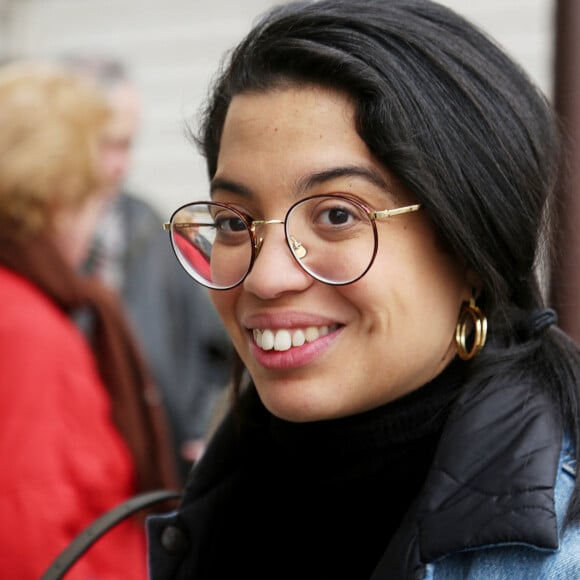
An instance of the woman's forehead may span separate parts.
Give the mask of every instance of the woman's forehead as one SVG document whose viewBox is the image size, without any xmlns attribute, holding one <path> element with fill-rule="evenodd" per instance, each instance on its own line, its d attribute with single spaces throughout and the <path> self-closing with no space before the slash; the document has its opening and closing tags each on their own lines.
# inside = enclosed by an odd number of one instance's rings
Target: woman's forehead
<svg viewBox="0 0 580 580">
<path fill-rule="evenodd" d="M 338 187 L 337 191 L 348 193 L 350 187 L 355 194 L 369 189 L 395 199 L 409 197 L 393 174 L 376 159 L 356 130 L 354 119 L 354 106 L 350 98 L 338 92 L 316 86 L 292 87 L 257 93 L 245 93 L 234 98 L 227 116 L 222 136 L 216 172 L 211 185 L 212 193 L 222 190 L 246 196 L 254 189 L 259 189 L 261 184 L 267 184 L 272 192 L 283 187 L 298 197 L 316 192 L 318 186 Z"/>
</svg>

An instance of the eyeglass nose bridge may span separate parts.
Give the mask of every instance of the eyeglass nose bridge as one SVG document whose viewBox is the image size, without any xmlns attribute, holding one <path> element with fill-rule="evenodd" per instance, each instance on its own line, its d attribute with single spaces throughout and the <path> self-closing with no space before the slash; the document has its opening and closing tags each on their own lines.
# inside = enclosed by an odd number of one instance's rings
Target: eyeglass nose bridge
<svg viewBox="0 0 580 580">
<path fill-rule="evenodd" d="M 252 234 L 253 241 L 255 252 L 255 258 L 257 257 L 261 249 L 264 239 L 263 237 L 258 237 L 256 233 L 256 226 L 262 226 L 266 225 L 275 224 L 284 225 L 286 220 L 274 219 L 269 220 L 253 220 L 251 223 L 250 230 Z"/>
</svg>

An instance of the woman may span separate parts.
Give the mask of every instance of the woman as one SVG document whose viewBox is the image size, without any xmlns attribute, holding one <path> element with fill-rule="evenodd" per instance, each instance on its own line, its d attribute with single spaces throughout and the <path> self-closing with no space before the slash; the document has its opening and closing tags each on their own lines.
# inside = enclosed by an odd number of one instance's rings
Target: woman
<svg viewBox="0 0 580 580">
<path fill-rule="evenodd" d="M 239 354 L 238 395 L 233 413 L 222 424 L 191 476 L 184 501 L 177 512 L 149 523 L 151 576 L 153 580 L 228 577 L 345 579 L 470 578 L 573 578 L 580 570 L 580 504 L 574 466 L 578 451 L 579 353 L 556 326 L 555 312 L 543 307 L 535 261 L 557 174 L 557 138 L 549 105 L 520 70 L 490 40 L 450 10 L 424 0 L 324 1 L 283 6 L 262 19 L 232 54 L 210 97 L 199 140 L 208 162 L 212 201 L 185 205 L 173 215 L 169 226 L 176 255 L 193 278 L 207 287 Z M 182 249 L 184 237 L 196 249 L 201 236 L 211 249 L 205 271 Z"/>
<path fill-rule="evenodd" d="M 115 298 L 99 286 L 75 274 L 86 255 L 106 195 L 99 147 L 110 109 L 95 88 L 55 67 L 31 63 L 16 63 L 0 69 L 0 371 L 0 450 L 3 458 L 0 474 L 0 568 L 3 577 L 36 580 L 72 539 L 101 514 L 139 491 L 175 484 L 160 406 Z M 100 542 L 72 570 L 69 578 L 121 580 L 146 578 L 144 523 L 130 520 Z M 89 341 L 77 325 L 84 319 Z"/>
</svg>

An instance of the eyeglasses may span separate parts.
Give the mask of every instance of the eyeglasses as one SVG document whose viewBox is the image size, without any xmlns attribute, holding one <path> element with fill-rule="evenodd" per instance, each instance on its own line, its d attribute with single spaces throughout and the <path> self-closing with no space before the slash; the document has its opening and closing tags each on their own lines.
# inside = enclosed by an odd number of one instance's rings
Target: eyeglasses
<svg viewBox="0 0 580 580">
<path fill-rule="evenodd" d="M 376 222 L 422 209 L 421 203 L 394 209 L 378 211 L 371 210 L 358 200 L 344 195 L 331 194 L 312 196 L 301 200 L 291 206 L 284 219 L 256 220 L 239 208 L 226 203 L 208 202 L 196 202 L 185 205 L 176 210 L 164 227 L 169 232 L 173 249 L 180 263 L 189 275 L 205 287 L 217 290 L 228 290 L 242 283 L 251 270 L 263 244 L 262 229 L 265 225 L 278 224 L 283 225 L 287 244 L 293 257 L 301 268 L 316 280 L 331 285 L 346 285 L 356 281 L 366 274 L 375 259 L 378 245 Z"/>
</svg>

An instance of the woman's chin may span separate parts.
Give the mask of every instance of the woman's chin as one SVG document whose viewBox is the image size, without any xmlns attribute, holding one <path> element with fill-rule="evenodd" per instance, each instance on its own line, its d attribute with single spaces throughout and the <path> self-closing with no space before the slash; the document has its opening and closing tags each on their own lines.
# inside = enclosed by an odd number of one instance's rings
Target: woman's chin
<svg viewBox="0 0 580 580">
<path fill-rule="evenodd" d="M 271 393 L 272 389 L 266 389 L 266 393 L 258 387 L 258 393 L 264 405 L 270 413 L 283 420 L 299 423 L 327 420 L 339 417 L 349 413 L 336 407 L 336 402 L 333 404 L 329 401 L 321 400 L 313 397 L 311 393 L 303 396 L 295 392 L 290 395 L 287 393 Z"/>
</svg>

